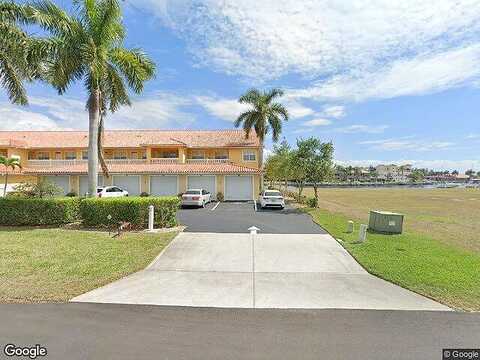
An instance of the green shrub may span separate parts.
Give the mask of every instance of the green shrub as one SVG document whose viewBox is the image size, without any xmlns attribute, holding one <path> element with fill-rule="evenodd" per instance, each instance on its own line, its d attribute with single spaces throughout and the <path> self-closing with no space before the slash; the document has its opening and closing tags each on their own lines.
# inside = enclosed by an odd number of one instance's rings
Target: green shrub
<svg viewBox="0 0 480 360">
<path fill-rule="evenodd" d="M 72 191 L 68 193 L 64 196 L 69 197 L 75 197 L 77 196 L 76 192 Z"/>
<path fill-rule="evenodd" d="M 314 197 L 310 197 L 312 198 L 308 198 L 306 203 L 308 207 L 315 208 L 316 208 L 318 204 L 318 200 Z"/>
<path fill-rule="evenodd" d="M 149 193 L 145 192 L 141 192 L 140 197 L 149 197 L 150 196 Z"/>
<path fill-rule="evenodd" d="M 158 227 L 171 227 L 176 225 L 176 214 L 180 201 L 178 197 L 122 197 L 118 198 L 92 198 L 84 199 L 80 205 L 80 213 L 84 225 L 89 226 L 114 226 L 123 221 L 129 222 L 136 228 L 146 227 L 148 223 L 148 209 L 149 205 L 153 205 L 155 209 L 155 225 Z"/>
<path fill-rule="evenodd" d="M 217 195 L 217 201 L 222 202 L 224 201 L 224 194 L 222 192 L 218 192 Z"/>
<path fill-rule="evenodd" d="M 80 200 L 77 198 L 50 198 L 46 199 L 17 197 L 12 197 L 0 198 L 0 225 L 30 225 L 34 226 L 39 225 L 47 225 L 64 224 L 73 222 L 79 219 L 79 208 Z"/>
<path fill-rule="evenodd" d="M 21 183 L 17 185 L 14 189 L 16 193 L 17 193 L 21 196 L 31 198 L 44 198 L 53 197 L 61 194 L 64 191 L 60 187 L 53 183 L 44 180 L 34 184 L 32 183 Z"/>
</svg>

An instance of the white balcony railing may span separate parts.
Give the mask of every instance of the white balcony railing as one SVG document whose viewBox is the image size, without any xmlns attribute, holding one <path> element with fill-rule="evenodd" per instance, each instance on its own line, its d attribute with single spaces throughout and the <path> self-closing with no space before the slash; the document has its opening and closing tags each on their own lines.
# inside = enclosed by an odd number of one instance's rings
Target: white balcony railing
<svg viewBox="0 0 480 360">
<path fill-rule="evenodd" d="M 86 164 L 88 160 L 80 160 L 74 159 L 72 160 L 28 160 L 28 166 L 31 167 L 39 167 L 43 168 L 46 167 L 53 167 L 70 166 L 82 164 Z"/>
<path fill-rule="evenodd" d="M 186 162 L 195 164 L 196 163 L 227 163 L 231 160 L 227 159 L 187 159 Z"/>
<path fill-rule="evenodd" d="M 153 158 L 149 161 L 153 164 L 167 164 L 178 163 L 179 161 L 179 159 L 177 158 Z"/>
</svg>

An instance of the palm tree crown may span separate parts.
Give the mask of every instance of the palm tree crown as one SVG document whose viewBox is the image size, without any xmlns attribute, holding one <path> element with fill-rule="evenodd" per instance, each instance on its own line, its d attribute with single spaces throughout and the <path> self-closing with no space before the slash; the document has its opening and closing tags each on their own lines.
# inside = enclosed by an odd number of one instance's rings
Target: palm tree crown
<svg viewBox="0 0 480 360">
<path fill-rule="evenodd" d="M 277 98 L 283 96 L 283 91 L 279 89 L 273 89 L 261 92 L 256 89 L 251 89 L 239 98 L 239 103 L 251 105 L 251 109 L 244 112 L 237 118 L 234 124 L 238 127 L 243 124 L 243 128 L 245 132 L 246 137 L 248 137 L 252 128 L 256 131 L 257 135 L 262 143 L 270 130 L 272 131 L 272 138 L 274 142 L 278 142 L 282 129 L 282 121 L 288 121 L 288 111 L 282 104 L 273 101 Z"/>
<path fill-rule="evenodd" d="M 138 94 L 143 91 L 144 82 L 154 77 L 155 65 L 139 48 L 130 50 L 123 47 L 125 32 L 122 20 L 121 8 L 118 0 L 75 0 L 76 12 L 71 16 L 49 0 L 41 0 L 26 7 L 30 20 L 51 34 L 52 49 L 47 60 L 45 77 L 62 95 L 74 81 L 82 80 L 88 93 L 87 107 L 89 114 L 89 146 L 88 155 L 89 193 L 92 197 L 96 192 L 98 168 L 99 128 L 103 128 L 103 118 L 108 110 L 115 112 L 122 105 L 131 105 L 127 88 Z"/>
<path fill-rule="evenodd" d="M 17 168 L 22 168 L 21 164 L 19 159 L 15 157 L 7 158 L 9 157 L 0 156 L 0 165 L 3 165 L 5 168 L 5 174 L 4 191 L 4 195 L 5 197 L 7 188 L 8 180 L 8 170 L 10 167 L 13 171 Z"/>
</svg>

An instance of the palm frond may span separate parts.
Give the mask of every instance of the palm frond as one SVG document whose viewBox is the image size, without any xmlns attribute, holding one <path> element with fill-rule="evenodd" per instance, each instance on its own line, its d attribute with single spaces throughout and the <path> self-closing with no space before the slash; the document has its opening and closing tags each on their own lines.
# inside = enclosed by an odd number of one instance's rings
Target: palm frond
<svg viewBox="0 0 480 360">
<path fill-rule="evenodd" d="M 154 75 L 155 69 L 155 64 L 150 59 L 150 58 L 138 49 L 129 50 L 121 48 L 114 48 L 110 53 L 110 60 L 120 71 L 127 81 L 128 86 L 135 92 L 139 93 L 143 90 L 144 82 L 151 79 Z"/>
<path fill-rule="evenodd" d="M 284 91 L 278 88 L 274 88 L 264 93 L 266 103 L 270 103 L 274 98 L 280 97 L 284 95 Z"/>
<path fill-rule="evenodd" d="M 70 34 L 75 26 L 73 19 L 63 10 L 50 0 L 37 0 L 30 5 L 25 6 L 25 10 L 26 18 L 29 23 L 37 24 L 54 35 L 63 36 Z"/>
<path fill-rule="evenodd" d="M 0 50 L 0 82 L 5 89 L 10 100 L 14 103 L 22 105 L 26 105 L 28 102 L 25 89 L 22 83 L 22 70 L 18 69 L 15 64 L 15 59 L 10 58 L 9 54 L 5 53 L 4 51 Z"/>
<path fill-rule="evenodd" d="M 258 102 L 261 97 L 261 94 L 259 90 L 253 88 L 253 89 L 248 90 L 246 93 L 239 98 L 239 102 L 241 103 L 254 105 Z"/>
</svg>

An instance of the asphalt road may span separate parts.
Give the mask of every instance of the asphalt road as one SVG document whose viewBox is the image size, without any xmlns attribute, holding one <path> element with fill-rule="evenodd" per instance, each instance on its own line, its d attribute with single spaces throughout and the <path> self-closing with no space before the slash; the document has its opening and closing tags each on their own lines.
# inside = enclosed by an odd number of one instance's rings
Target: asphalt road
<svg viewBox="0 0 480 360">
<path fill-rule="evenodd" d="M 282 210 L 276 209 L 259 209 L 255 212 L 253 202 L 242 202 L 236 203 L 222 202 L 212 211 L 216 203 L 208 204 L 206 208 L 191 208 L 179 209 L 177 217 L 180 223 L 187 226 L 185 231 L 190 232 L 240 233 L 247 233 L 249 227 L 254 226 L 258 227 L 261 233 L 292 234 L 322 234 L 326 233 L 322 228 L 315 224 L 309 215 L 302 212 L 289 206 Z"/>
<path fill-rule="evenodd" d="M 480 314 L 440 312 L 349 310 L 268 310 L 189 308 L 153 306 L 71 303 L 67 304 L 0 305 L 0 335 L 2 358 L 5 344 L 10 343 L 22 346 L 39 344 L 46 347 L 48 352 L 46 359 L 212 359 L 364 359 L 370 360 L 401 359 L 417 360 L 441 359 L 442 348 L 462 347 L 467 348 L 480 348 Z"/>
</svg>

